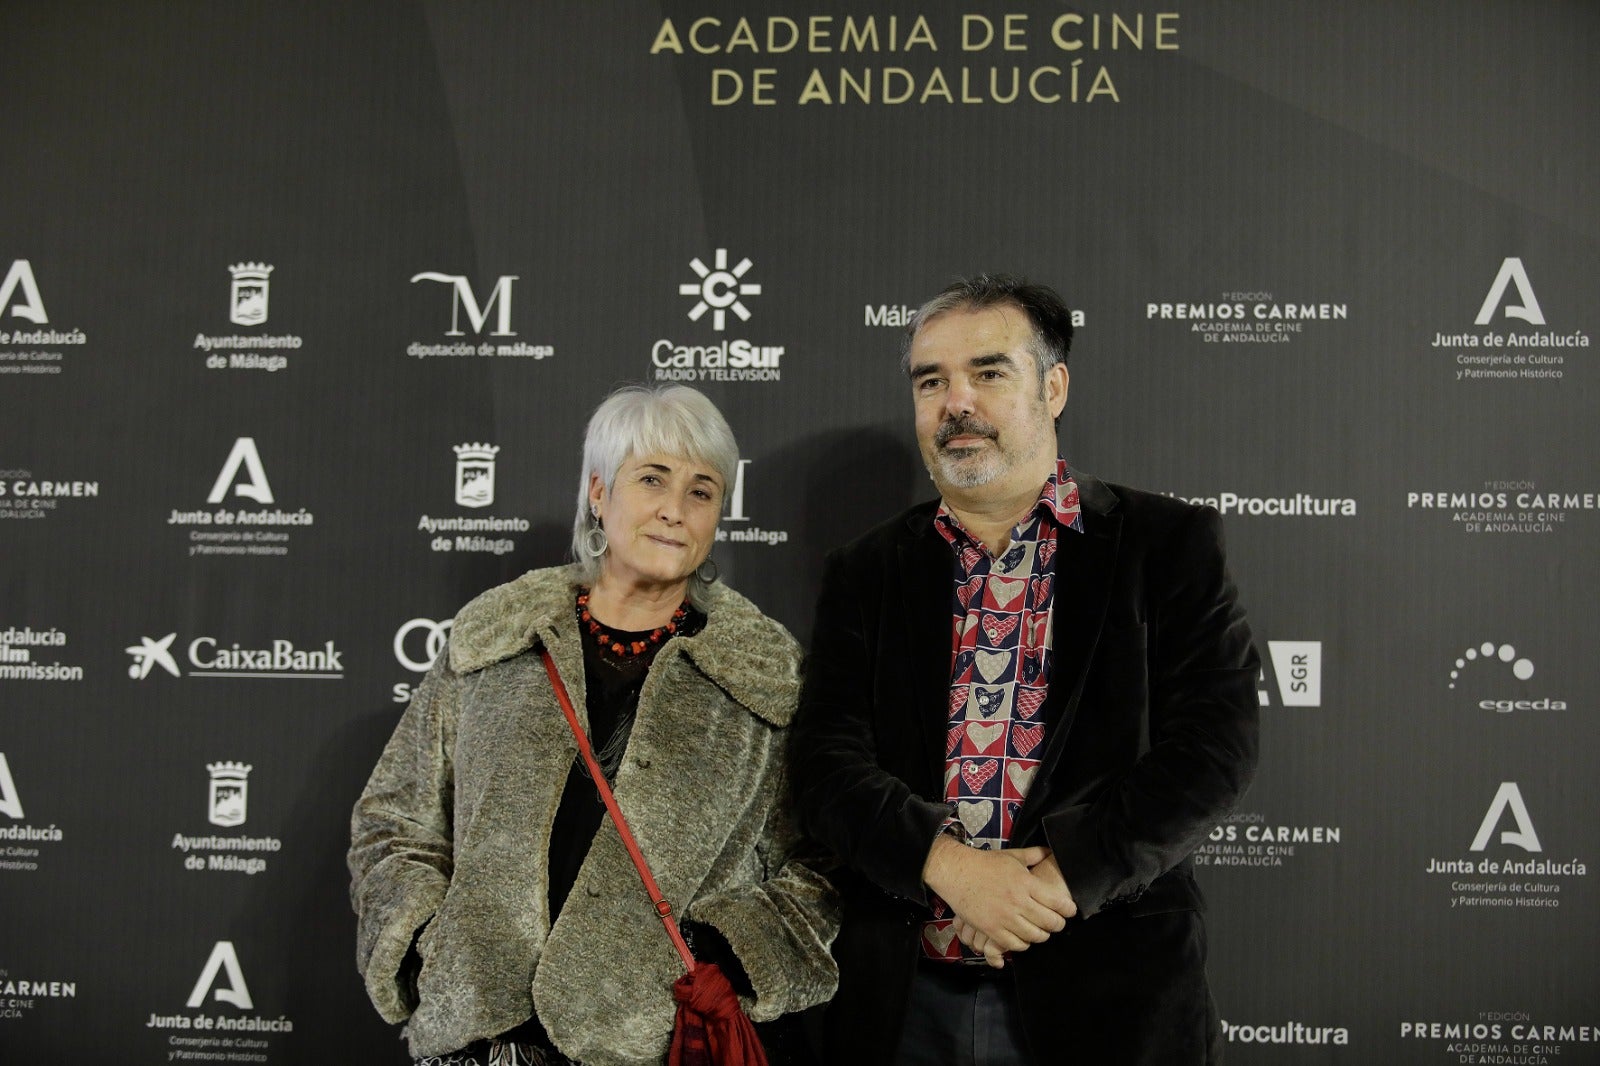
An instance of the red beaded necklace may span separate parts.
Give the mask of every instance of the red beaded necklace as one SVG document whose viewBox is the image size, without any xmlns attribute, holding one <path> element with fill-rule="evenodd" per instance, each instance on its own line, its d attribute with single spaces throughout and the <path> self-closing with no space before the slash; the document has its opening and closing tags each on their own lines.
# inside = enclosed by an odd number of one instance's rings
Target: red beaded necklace
<svg viewBox="0 0 1600 1066">
<path fill-rule="evenodd" d="M 666 624 L 651 631 L 645 639 L 629 641 L 625 644 L 610 633 L 588 611 L 589 590 L 581 590 L 576 599 L 578 619 L 586 625 L 589 632 L 597 638 L 601 647 L 620 657 L 637 657 L 653 646 L 659 644 L 676 632 L 691 608 L 687 600 L 679 606 Z"/>
</svg>

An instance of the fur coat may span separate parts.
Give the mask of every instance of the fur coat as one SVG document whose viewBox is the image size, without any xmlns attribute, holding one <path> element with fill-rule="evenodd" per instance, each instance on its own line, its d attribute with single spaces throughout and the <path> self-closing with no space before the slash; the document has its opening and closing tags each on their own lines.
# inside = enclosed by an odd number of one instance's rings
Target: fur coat
<svg viewBox="0 0 1600 1066">
<path fill-rule="evenodd" d="M 683 969 L 609 817 L 602 822 L 559 919 L 550 924 L 546 863 L 549 833 L 577 747 L 552 691 L 538 649 L 549 648 L 581 720 L 586 720 L 583 657 L 574 609 L 576 570 L 559 568 L 533 571 L 476 597 L 455 617 L 448 645 L 409 704 L 354 809 L 349 861 L 358 927 L 357 962 L 372 1001 L 385 1020 L 403 1022 L 413 1055 L 441 1054 L 510 1029 L 535 1012 L 557 1048 L 588 1065 L 660 1062 L 667 1051 L 675 1010 L 670 988 Z M 759 1022 L 827 1000 L 838 976 L 828 948 L 837 929 L 837 902 L 827 881 L 793 855 L 800 842 L 788 806 L 786 731 L 798 701 L 800 648 L 784 628 L 730 588 L 714 586 L 704 606 L 709 621 L 697 636 L 671 638 L 660 648 L 641 693 L 637 718 L 613 791 L 662 890 L 680 914 L 715 927 L 729 942 L 756 990 L 746 1009 Z M 415 939 L 422 966 L 413 980 L 405 961 Z"/>
</svg>

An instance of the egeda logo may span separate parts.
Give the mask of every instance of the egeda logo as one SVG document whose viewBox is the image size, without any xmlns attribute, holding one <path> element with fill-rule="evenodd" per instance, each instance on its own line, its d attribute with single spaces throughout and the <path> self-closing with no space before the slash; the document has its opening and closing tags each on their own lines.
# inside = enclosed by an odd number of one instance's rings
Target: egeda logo
<svg viewBox="0 0 1600 1066">
<path fill-rule="evenodd" d="M 1479 709 L 1504 714 L 1531 711 L 1564 711 L 1568 709 L 1567 701 L 1530 691 L 1527 683 L 1535 677 L 1536 667 L 1532 659 L 1519 653 L 1513 644 L 1487 641 L 1461 652 L 1449 673 L 1449 690 L 1465 689 L 1480 697 L 1477 702 Z"/>
</svg>

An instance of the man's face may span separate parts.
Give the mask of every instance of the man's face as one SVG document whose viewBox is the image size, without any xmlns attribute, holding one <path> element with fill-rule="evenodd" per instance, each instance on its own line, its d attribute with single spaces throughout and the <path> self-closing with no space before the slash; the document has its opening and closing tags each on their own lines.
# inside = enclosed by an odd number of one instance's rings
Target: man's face
<svg viewBox="0 0 1600 1066">
<path fill-rule="evenodd" d="M 916 433 L 923 460 L 942 495 L 955 488 L 964 497 L 1002 499 L 1028 489 L 1024 481 L 1042 484 L 1057 453 L 1054 420 L 1065 404 L 1068 378 L 1064 365 L 1050 368 L 1042 396 L 1032 347 L 1033 327 L 1020 307 L 1008 304 L 980 309 L 956 309 L 936 316 L 918 331 L 910 347 L 909 369 L 913 391 Z"/>
</svg>

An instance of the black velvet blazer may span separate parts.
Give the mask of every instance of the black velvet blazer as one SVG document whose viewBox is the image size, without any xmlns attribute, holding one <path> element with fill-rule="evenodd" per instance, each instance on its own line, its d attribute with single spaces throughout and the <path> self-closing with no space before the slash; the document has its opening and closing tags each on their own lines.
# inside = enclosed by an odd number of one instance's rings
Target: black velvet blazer
<svg viewBox="0 0 1600 1066">
<path fill-rule="evenodd" d="M 1258 746 L 1257 654 L 1225 564 L 1220 517 L 1214 509 L 1102 482 L 1077 471 L 1085 530 L 1059 537 L 1046 751 L 1015 825 L 1012 845 L 1052 847 L 1080 911 L 1063 932 L 1015 957 L 1010 966 L 1036 1060 L 1118 1064 L 1208 1062 L 1217 1054 L 1217 1021 L 1204 976 L 1203 903 L 1188 856 L 1242 795 L 1254 771 Z M 927 901 L 920 874 L 935 834 L 950 810 L 942 799 L 949 689 L 952 556 L 932 524 L 936 501 L 907 511 L 828 556 L 802 698 L 792 735 L 792 771 L 802 825 L 836 854 L 846 917 L 835 947 L 842 985 L 821 1027 L 828 1062 L 884 1062 L 896 1046 Z"/>
</svg>

